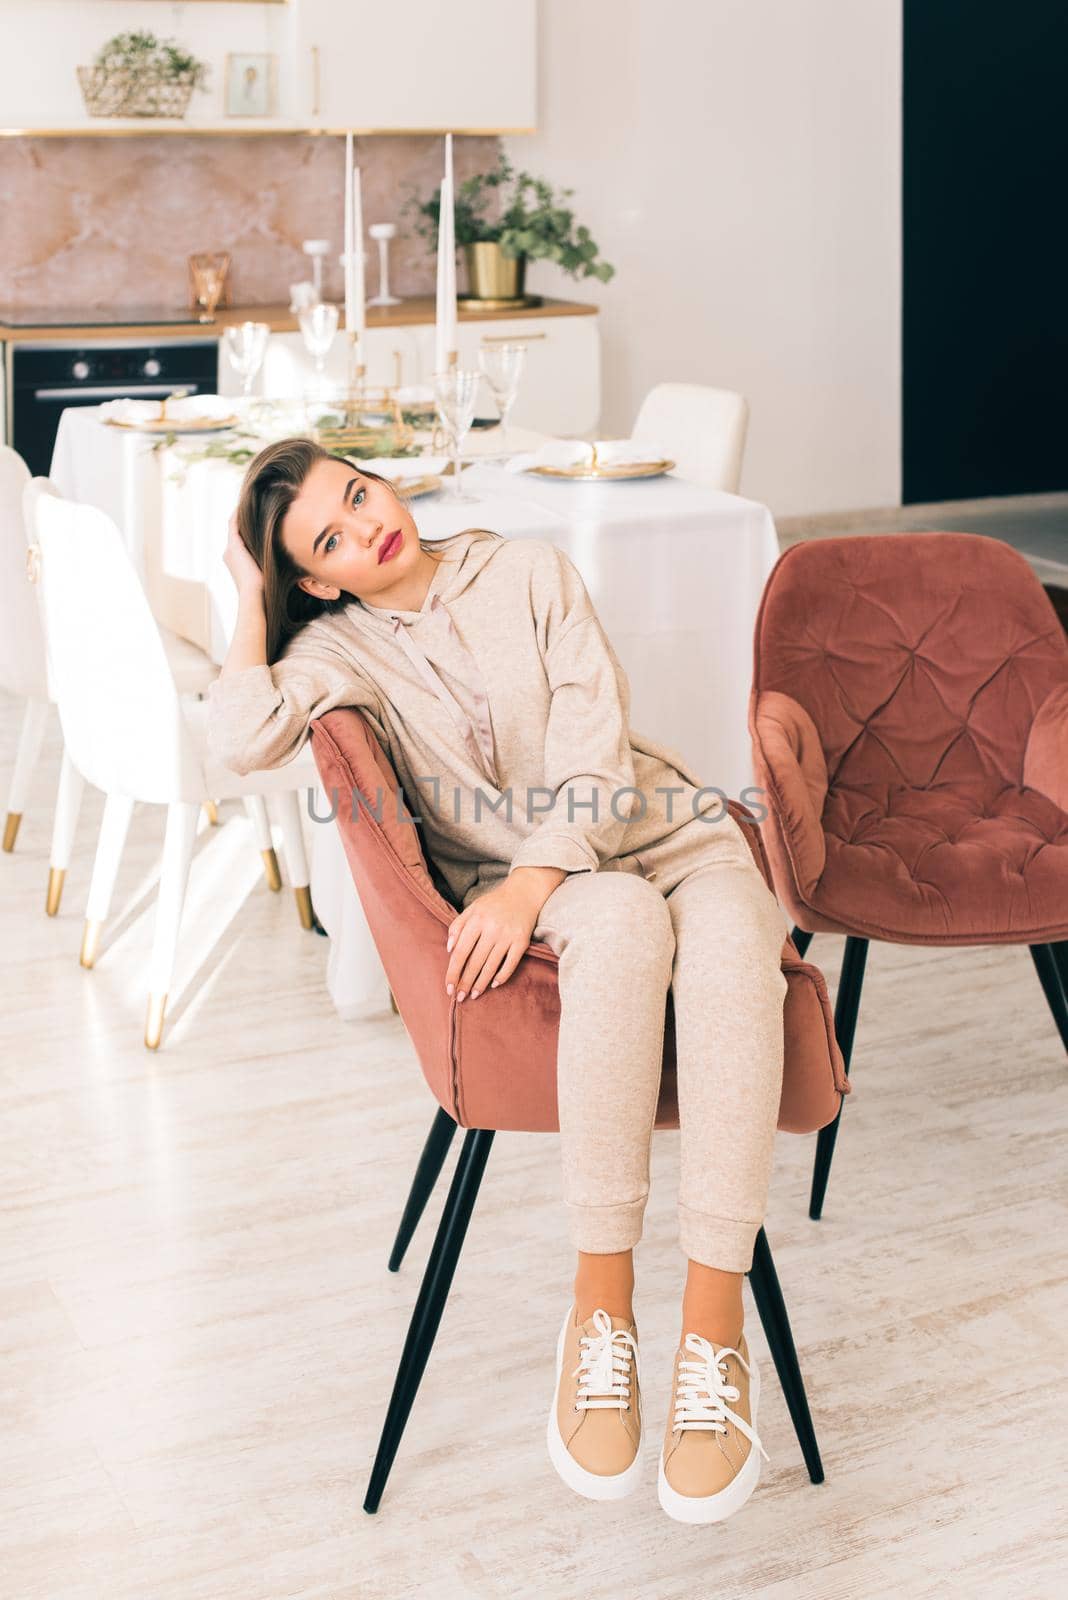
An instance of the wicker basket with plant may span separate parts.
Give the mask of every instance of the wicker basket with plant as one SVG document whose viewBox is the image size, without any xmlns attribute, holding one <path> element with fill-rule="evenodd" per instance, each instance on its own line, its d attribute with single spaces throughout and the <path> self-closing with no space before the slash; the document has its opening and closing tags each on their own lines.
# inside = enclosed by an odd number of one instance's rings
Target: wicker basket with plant
<svg viewBox="0 0 1068 1600">
<path fill-rule="evenodd" d="M 88 114 L 99 117 L 184 117 L 194 89 L 204 89 L 209 68 L 172 40 L 160 40 L 148 31 L 129 31 L 115 35 L 102 46 L 91 66 L 78 66 L 77 73 Z"/>
</svg>

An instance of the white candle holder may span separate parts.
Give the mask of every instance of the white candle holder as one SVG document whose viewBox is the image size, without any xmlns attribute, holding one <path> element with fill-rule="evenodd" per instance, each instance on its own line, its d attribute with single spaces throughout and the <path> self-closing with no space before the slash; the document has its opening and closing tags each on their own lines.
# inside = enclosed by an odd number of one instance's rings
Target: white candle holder
<svg viewBox="0 0 1068 1600">
<path fill-rule="evenodd" d="M 308 239 L 301 242 L 302 252 L 311 259 L 312 267 L 312 280 L 315 290 L 317 300 L 321 302 L 323 298 L 323 262 L 330 250 L 330 241 L 321 239 Z"/>
<path fill-rule="evenodd" d="M 397 234 L 397 225 L 389 223 L 372 224 L 368 230 L 370 237 L 377 241 L 379 258 L 379 293 L 368 301 L 368 305 L 381 306 L 393 306 L 401 303 L 400 298 L 391 294 L 389 280 L 389 243 Z"/>
</svg>

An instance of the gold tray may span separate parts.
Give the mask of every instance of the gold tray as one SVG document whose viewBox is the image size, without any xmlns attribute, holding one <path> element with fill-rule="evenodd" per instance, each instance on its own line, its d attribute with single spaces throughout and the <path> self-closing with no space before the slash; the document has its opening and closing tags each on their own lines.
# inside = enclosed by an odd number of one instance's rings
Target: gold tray
<svg viewBox="0 0 1068 1600">
<path fill-rule="evenodd" d="M 413 479 L 395 481 L 392 486 L 398 498 L 409 499 L 435 492 L 444 486 L 441 476 L 427 476 Z"/>
<path fill-rule="evenodd" d="M 566 467 L 556 467 L 548 465 L 535 465 L 525 469 L 528 473 L 576 481 L 594 481 L 647 478 L 661 475 L 673 469 L 677 465 L 672 459 L 645 463 L 622 463 L 615 465 L 599 465 L 592 467 L 585 462 Z"/>
<path fill-rule="evenodd" d="M 240 420 L 235 413 L 227 417 L 219 418 L 187 419 L 147 419 L 136 422 L 124 422 L 110 417 L 103 419 L 106 425 L 129 431 L 156 433 L 198 433 L 214 431 L 224 431 L 237 425 Z"/>
</svg>

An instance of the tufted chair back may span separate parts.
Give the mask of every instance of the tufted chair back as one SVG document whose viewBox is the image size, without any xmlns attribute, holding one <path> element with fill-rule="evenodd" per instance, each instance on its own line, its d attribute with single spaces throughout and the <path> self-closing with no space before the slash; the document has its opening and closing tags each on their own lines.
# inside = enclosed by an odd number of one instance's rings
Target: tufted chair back
<svg viewBox="0 0 1068 1600">
<path fill-rule="evenodd" d="M 999 540 L 970 534 L 920 533 L 812 541 L 787 552 L 766 592 L 759 619 L 759 690 L 785 692 L 801 705 L 817 728 L 830 787 L 887 783 L 923 788 L 936 783 L 990 779 L 1021 785 L 1028 732 L 1044 700 L 1065 680 L 1068 640 L 1024 558 Z"/>
<path fill-rule="evenodd" d="M 998 540 L 969 534 L 921 533 L 816 540 L 795 545 L 781 557 L 766 586 L 756 626 L 750 720 L 758 779 L 768 794 L 770 816 L 763 830 L 779 898 L 800 928 L 926 943 L 1044 942 L 1062 938 L 1068 922 L 1068 641 L 1050 602 L 1023 557 Z"/>
</svg>

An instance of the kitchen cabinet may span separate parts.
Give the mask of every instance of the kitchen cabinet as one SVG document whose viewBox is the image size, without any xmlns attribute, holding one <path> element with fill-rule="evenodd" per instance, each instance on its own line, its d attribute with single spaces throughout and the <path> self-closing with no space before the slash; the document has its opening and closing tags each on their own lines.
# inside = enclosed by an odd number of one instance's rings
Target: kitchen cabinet
<svg viewBox="0 0 1068 1600">
<path fill-rule="evenodd" d="M 296 77 L 294 117 L 313 126 L 380 131 L 448 130 L 478 132 L 533 131 L 536 115 L 536 0 L 405 0 L 405 4 L 344 5 L 335 0 L 292 0 Z"/>
<path fill-rule="evenodd" d="M 128 0 L 0 0 L 0 47 L 5 61 L 0 132 L 80 133 L 85 134 L 214 132 L 241 135 L 269 131 L 456 131 L 493 132 L 533 130 L 535 122 L 536 0 L 403 0 L 403 4 L 356 4 L 351 0 L 291 0 L 286 4 L 152 6 L 138 16 Z M 193 93 L 186 118 L 93 118 L 86 112 L 75 69 L 91 62 L 106 38 L 137 23 L 165 35 L 177 33 L 182 44 L 210 67 L 206 91 Z M 275 114 L 267 119 L 226 118 L 224 97 L 227 54 L 268 51 L 278 59 L 278 98 Z M 180 25 L 148 14 L 180 11 Z"/>
<path fill-rule="evenodd" d="M 291 115 L 287 60 L 294 28 L 289 6 L 277 4 L 134 6 L 125 0 L 0 0 L 0 55 L 3 61 L 0 118 L 5 131 L 102 134 L 124 131 L 147 135 L 208 127 L 238 133 L 282 125 Z M 138 27 L 149 29 L 164 37 L 177 35 L 181 44 L 210 67 L 207 87 L 192 94 L 186 118 L 99 118 L 88 115 L 77 78 L 77 66 L 91 64 L 103 43 L 117 33 Z M 279 57 L 280 97 L 276 115 L 268 119 L 225 118 L 224 92 L 228 53 L 269 52 Z"/>
</svg>

